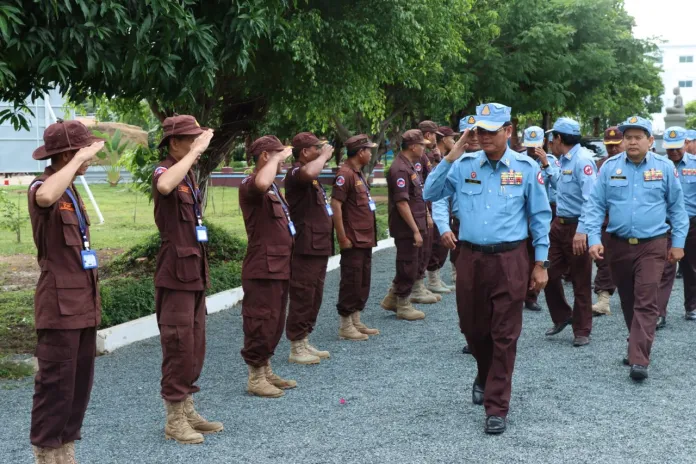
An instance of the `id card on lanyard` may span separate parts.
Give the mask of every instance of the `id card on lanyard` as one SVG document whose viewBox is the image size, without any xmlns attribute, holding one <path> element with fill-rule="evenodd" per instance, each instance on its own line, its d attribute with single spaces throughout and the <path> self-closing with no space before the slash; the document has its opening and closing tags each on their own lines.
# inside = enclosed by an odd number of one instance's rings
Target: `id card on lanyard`
<svg viewBox="0 0 696 464">
<path fill-rule="evenodd" d="M 280 193 L 275 183 L 271 183 L 271 187 L 276 196 L 281 203 L 282 208 L 285 216 L 288 222 L 288 230 L 293 238 L 296 234 L 296 229 L 292 220 L 290 216 L 289 209 L 280 195 Z"/>
<path fill-rule="evenodd" d="M 372 198 L 370 193 L 370 189 L 363 177 L 362 173 L 360 172 L 359 171 L 358 175 L 363 183 L 363 185 L 365 185 L 368 198 L 368 204 L 370 211 L 375 212 L 376 210 L 376 204 L 374 200 Z"/>
<path fill-rule="evenodd" d="M 329 217 L 333 217 L 333 211 L 332 209 L 325 190 L 323 186 L 319 180 L 316 181 L 322 193 L 325 205 L 325 208 Z"/>
<path fill-rule="evenodd" d="M 193 188 L 193 184 L 189 182 L 188 173 L 184 179 L 192 194 L 194 203 L 194 211 L 196 216 L 197 222 L 197 226 L 195 227 L 196 237 L 198 242 L 208 242 L 208 234 L 207 227 L 203 226 L 202 221 L 202 216 L 200 208 L 198 201 L 198 190 Z"/>
<path fill-rule="evenodd" d="M 80 205 L 70 188 L 66 188 L 66 193 L 73 204 L 78 220 L 79 228 L 82 239 L 83 248 L 81 251 L 81 256 L 83 269 L 88 270 L 94 269 L 98 267 L 98 259 L 96 254 L 97 253 L 90 249 L 90 244 L 87 235 L 87 227 L 85 218 L 82 213 Z"/>
</svg>

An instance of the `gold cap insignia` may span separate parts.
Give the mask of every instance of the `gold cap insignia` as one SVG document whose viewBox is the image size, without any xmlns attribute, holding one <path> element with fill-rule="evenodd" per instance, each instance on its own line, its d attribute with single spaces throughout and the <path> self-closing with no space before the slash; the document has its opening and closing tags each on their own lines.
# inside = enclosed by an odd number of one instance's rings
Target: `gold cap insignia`
<svg viewBox="0 0 696 464">
<path fill-rule="evenodd" d="M 491 111 L 490 110 L 489 105 L 485 105 L 482 111 L 482 115 L 486 116 L 489 115 L 490 115 Z"/>
<path fill-rule="evenodd" d="M 537 136 L 536 132 L 534 130 L 532 133 L 531 131 L 530 137 L 532 138 L 536 138 Z"/>
<path fill-rule="evenodd" d="M 629 123 L 636 123 L 638 120 L 639 119 L 635 116 L 629 119 Z"/>
<path fill-rule="evenodd" d="M 196 119 L 194 119 L 194 121 L 197 127 L 200 127 L 200 125 Z"/>
<path fill-rule="evenodd" d="M 614 130 L 612 130 L 609 135 L 611 136 L 615 136 L 616 134 Z"/>
<path fill-rule="evenodd" d="M 475 124 L 476 122 L 475 118 L 474 116 L 470 116 L 468 120 L 468 124 Z"/>
<path fill-rule="evenodd" d="M 670 132 L 669 136 L 672 138 L 676 138 L 677 135 L 675 131 L 674 130 Z"/>
</svg>

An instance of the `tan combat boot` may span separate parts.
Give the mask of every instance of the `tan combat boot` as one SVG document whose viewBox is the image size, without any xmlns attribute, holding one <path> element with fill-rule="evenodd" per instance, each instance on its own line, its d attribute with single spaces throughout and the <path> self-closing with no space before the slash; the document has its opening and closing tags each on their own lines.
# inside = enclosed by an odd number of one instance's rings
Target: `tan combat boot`
<svg viewBox="0 0 696 464">
<path fill-rule="evenodd" d="M 396 296 L 393 292 L 393 285 L 389 287 L 387 295 L 383 299 L 381 303 L 381 307 L 385 310 L 389 311 L 396 312 L 397 304 L 397 300 Z"/>
<path fill-rule="evenodd" d="M 598 295 L 598 301 L 592 307 L 593 315 L 599 316 L 604 315 L 611 316 L 610 305 L 610 300 L 611 296 L 609 292 L 605 291 L 601 291 Z"/>
<path fill-rule="evenodd" d="M 319 350 L 315 347 L 309 343 L 309 339 L 306 336 L 303 340 L 305 347 L 309 353 L 321 359 L 329 359 L 330 357 L 330 352 L 321 350 Z"/>
<path fill-rule="evenodd" d="M 434 271 L 427 271 L 428 281 L 427 289 L 432 292 L 442 294 L 451 293 L 451 291 L 444 282 L 443 283 L 440 277 L 440 270 Z"/>
<path fill-rule="evenodd" d="M 64 443 L 62 447 L 58 451 L 59 457 L 58 464 L 78 464 L 76 459 L 74 442 L 70 442 L 68 443 Z"/>
<path fill-rule="evenodd" d="M 451 276 L 452 284 L 448 286 L 453 292 L 456 291 L 456 283 L 457 273 L 456 268 L 453 264 L 451 270 Z"/>
<path fill-rule="evenodd" d="M 184 408 L 185 417 L 192 428 L 197 432 L 203 434 L 208 434 L 221 432 L 224 428 L 222 422 L 211 422 L 202 417 L 195 409 L 192 395 L 188 395 L 185 401 Z"/>
<path fill-rule="evenodd" d="M 271 398 L 276 398 L 284 396 L 284 391 L 273 385 L 267 380 L 265 372 L 265 366 L 259 367 L 255 367 L 249 366 L 249 374 L 247 388 L 247 393 L 257 396 Z"/>
<path fill-rule="evenodd" d="M 412 321 L 425 319 L 425 313 L 422 312 L 414 308 L 411 304 L 408 297 L 398 297 L 397 315 L 397 319 L 401 319 L 409 321 Z"/>
<path fill-rule="evenodd" d="M 42 448 L 33 446 L 33 450 L 36 464 L 62 464 L 62 461 L 59 461 L 58 458 L 60 451 L 59 449 L 47 448 Z"/>
<path fill-rule="evenodd" d="M 270 383 L 276 387 L 284 390 L 289 389 L 295 388 L 297 386 L 297 382 L 294 380 L 287 380 L 282 378 L 273 372 L 271 366 L 270 359 L 265 367 L 265 372 L 266 378 Z"/>
<path fill-rule="evenodd" d="M 184 401 L 178 402 L 165 401 L 165 405 L 167 413 L 165 429 L 165 439 L 173 439 L 182 444 L 198 444 L 203 443 L 204 439 L 203 435 L 195 431 L 187 421 L 184 411 Z"/>
<path fill-rule="evenodd" d="M 340 316 L 339 339 L 343 340 L 360 341 L 368 340 L 369 339 L 368 335 L 361 333 L 353 324 L 352 316 Z"/>
<path fill-rule="evenodd" d="M 437 297 L 433 294 L 427 291 L 424 285 L 422 280 L 418 280 L 414 283 L 410 297 L 410 302 L 414 303 L 425 304 L 434 304 L 438 302 Z M 397 307 L 398 309 L 398 302 Z"/>
<path fill-rule="evenodd" d="M 289 357 L 289 362 L 294 363 L 306 365 L 315 364 L 319 364 L 321 359 L 317 356 L 310 353 L 305 344 L 305 340 L 304 340 L 291 341 L 291 351 Z"/>
<path fill-rule="evenodd" d="M 360 333 L 367 335 L 380 335 L 380 330 L 372 328 L 368 328 L 366 325 L 361 322 L 360 317 L 360 311 L 356 311 L 351 315 L 352 319 L 353 325 Z"/>
</svg>

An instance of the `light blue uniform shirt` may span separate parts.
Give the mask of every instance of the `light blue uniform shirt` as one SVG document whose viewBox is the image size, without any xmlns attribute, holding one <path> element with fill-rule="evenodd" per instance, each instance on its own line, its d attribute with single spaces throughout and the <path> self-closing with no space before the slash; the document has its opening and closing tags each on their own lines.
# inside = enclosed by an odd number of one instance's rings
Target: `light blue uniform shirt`
<svg viewBox="0 0 696 464">
<path fill-rule="evenodd" d="M 450 219 L 450 211 L 453 216 L 458 216 L 458 207 L 456 199 L 456 196 L 451 196 L 432 203 L 432 218 L 440 235 L 442 235 L 447 232 L 451 232 Z"/>
<path fill-rule="evenodd" d="M 560 217 L 575 217 L 580 218 L 576 233 L 586 233 L 583 215 L 584 210 L 583 206 L 589 198 L 597 172 L 596 165 L 591 156 L 581 145 L 577 144 L 567 154 L 560 156 L 560 172 L 558 181 L 556 185 L 557 199 L 557 207 L 556 214 Z"/>
<path fill-rule="evenodd" d="M 680 162 L 676 165 L 683 192 L 685 208 L 689 218 L 696 217 L 696 155 L 686 153 Z"/>
<path fill-rule="evenodd" d="M 677 180 L 674 164 L 665 157 L 649 152 L 638 167 L 629 160 L 625 152 L 608 159 L 603 165 L 599 176 L 593 188 L 585 213 L 585 223 L 590 246 L 601 244 L 601 227 L 608 211 L 609 220 L 607 232 L 626 238 L 651 238 L 665 233 L 671 228 L 665 221 L 669 219 L 672 229 L 672 243 L 675 248 L 683 248 L 690 223 L 684 205 L 682 186 Z"/>
<path fill-rule="evenodd" d="M 544 181 L 549 202 L 553 204 L 557 202 L 556 198 L 557 194 L 556 192 L 557 182 L 560 176 L 560 163 L 556 157 L 551 154 L 547 154 L 547 160 L 550 166 L 546 169 L 541 171 Z M 537 160 L 538 165 L 541 167 L 541 161 Z"/>
<path fill-rule="evenodd" d="M 551 210 L 541 172 L 537 163 L 525 154 L 518 153 L 508 148 L 494 170 L 484 151 L 466 153 L 452 164 L 444 159 L 428 177 L 424 192 L 424 199 L 432 202 L 454 195 L 458 206 L 457 216 L 460 221 L 459 240 L 479 245 L 490 245 L 527 239 L 531 228 L 536 261 L 546 261 L 548 256 Z"/>
</svg>

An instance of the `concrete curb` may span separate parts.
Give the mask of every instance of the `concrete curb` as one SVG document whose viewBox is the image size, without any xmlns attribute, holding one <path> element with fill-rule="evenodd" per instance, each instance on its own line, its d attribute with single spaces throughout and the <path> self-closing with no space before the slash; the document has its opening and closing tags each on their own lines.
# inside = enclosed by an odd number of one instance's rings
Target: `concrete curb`
<svg viewBox="0 0 696 464">
<path fill-rule="evenodd" d="M 126 346 L 159 335 L 155 314 L 97 331 L 97 353 L 101 355 L 109 353 Z M 209 296 L 206 299 L 208 314 L 213 314 L 233 307 L 242 301 L 244 294 L 242 288 L 238 287 Z M 378 242 L 377 246 L 373 248 L 373 253 L 393 247 L 394 243 L 393 237 Z M 329 258 L 327 272 L 340 268 L 340 254 Z"/>
</svg>

